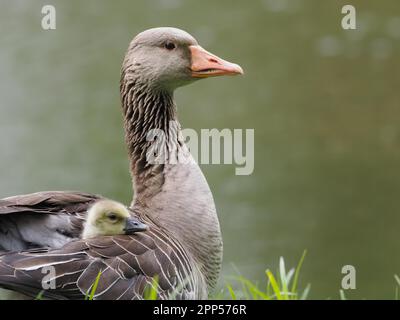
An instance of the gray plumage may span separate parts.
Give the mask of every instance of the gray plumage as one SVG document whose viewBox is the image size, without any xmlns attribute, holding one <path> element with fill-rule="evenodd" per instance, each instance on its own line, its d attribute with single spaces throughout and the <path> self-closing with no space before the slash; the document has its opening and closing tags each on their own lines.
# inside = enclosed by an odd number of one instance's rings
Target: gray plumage
<svg viewBox="0 0 400 320">
<path fill-rule="evenodd" d="M 81 233 L 87 209 L 102 196 L 76 192 L 45 192 L 8 198 L 0 201 L 0 286 L 32 296 L 41 291 L 42 266 L 53 266 L 56 271 L 56 289 L 44 291 L 47 298 L 62 299 L 82 299 L 91 287 L 98 273 L 102 271 L 101 281 L 95 299 L 141 299 L 147 286 L 151 285 L 153 276 L 159 277 L 159 299 L 204 299 L 215 286 L 222 262 L 222 240 L 219 223 L 211 191 L 200 169 L 191 156 L 183 141 L 177 116 L 177 110 L 173 100 L 173 92 L 176 88 L 194 81 L 190 70 L 192 62 L 190 46 L 197 46 L 196 40 L 186 32 L 173 28 L 155 28 L 143 32 L 134 38 L 129 47 L 123 62 L 120 87 L 125 129 L 133 184 L 135 195 L 131 205 L 132 214 L 136 215 L 151 228 L 147 231 L 132 235 L 120 235 L 73 241 Z M 148 153 L 158 141 L 149 141 L 147 134 L 151 129 L 159 129 L 166 133 L 168 139 L 160 144 L 167 155 L 167 163 L 148 163 Z M 185 159 L 186 163 L 176 163 L 176 159 Z M 174 43 L 172 48 L 166 43 Z"/>
</svg>

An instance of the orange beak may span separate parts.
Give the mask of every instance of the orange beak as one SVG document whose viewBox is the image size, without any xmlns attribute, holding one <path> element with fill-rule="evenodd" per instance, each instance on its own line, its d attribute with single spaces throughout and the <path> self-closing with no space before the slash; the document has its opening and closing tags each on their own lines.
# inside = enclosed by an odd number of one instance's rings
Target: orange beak
<svg viewBox="0 0 400 320">
<path fill-rule="evenodd" d="M 210 53 L 198 45 L 192 45 L 188 48 L 190 48 L 192 58 L 192 62 L 191 67 L 192 77 L 197 78 L 204 78 L 216 76 L 229 75 L 234 75 L 243 74 L 243 69 L 238 65 L 224 60 Z"/>
</svg>

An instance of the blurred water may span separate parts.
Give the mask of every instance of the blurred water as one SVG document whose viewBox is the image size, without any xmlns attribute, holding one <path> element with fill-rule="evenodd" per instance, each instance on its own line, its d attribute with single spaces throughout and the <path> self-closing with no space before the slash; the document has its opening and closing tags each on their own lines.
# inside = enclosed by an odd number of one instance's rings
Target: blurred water
<svg viewBox="0 0 400 320">
<path fill-rule="evenodd" d="M 345 31 L 340 28 L 341 8 L 346 2 L 262 0 L 249 2 L 160 0 L 142 1 L 46 1 L 57 8 L 57 31 L 43 31 L 40 27 L 42 1 L 0 1 L 0 160 L 1 172 L 0 195 L 4 196 L 51 189 L 75 189 L 102 194 L 128 203 L 132 196 L 122 129 L 118 90 L 120 64 L 128 43 L 136 33 L 153 26 L 176 26 L 191 32 L 205 48 L 225 58 L 240 63 L 247 73 L 242 77 L 205 80 L 178 91 L 177 100 L 183 125 L 198 130 L 202 128 L 255 128 L 256 169 L 252 176 L 234 176 L 234 166 L 202 166 L 213 191 L 220 216 L 225 241 L 224 276 L 232 274 L 234 265 L 246 276 L 261 281 L 267 267 L 275 270 L 281 254 L 292 267 L 306 248 L 308 253 L 302 274 L 302 284 L 312 283 L 311 298 L 338 298 L 342 265 L 351 264 L 357 268 L 357 290 L 345 294 L 351 298 L 394 298 L 395 283 L 393 275 L 400 272 L 398 231 L 400 223 L 400 157 L 399 28 L 400 14 L 397 1 L 363 1 L 357 4 L 358 31 Z"/>
</svg>

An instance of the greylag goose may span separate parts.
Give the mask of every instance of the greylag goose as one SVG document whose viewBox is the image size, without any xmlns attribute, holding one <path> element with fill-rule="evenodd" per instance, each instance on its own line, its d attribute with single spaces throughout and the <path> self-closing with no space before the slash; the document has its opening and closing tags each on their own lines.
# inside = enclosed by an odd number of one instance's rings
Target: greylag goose
<svg viewBox="0 0 400 320">
<path fill-rule="evenodd" d="M 36 296 L 42 289 L 41 283 L 43 266 L 53 266 L 55 271 L 56 288 L 44 292 L 45 297 L 55 299 L 82 299 L 92 286 L 98 273 L 103 272 L 94 299 L 142 299 L 146 287 L 153 282 L 153 276 L 158 278 L 158 299 L 205 299 L 216 284 L 219 275 L 222 259 L 222 237 L 212 194 L 207 182 L 200 169 L 191 156 L 183 140 L 173 97 L 175 89 L 199 79 L 215 76 L 243 74 L 241 67 L 218 57 L 204 50 L 190 34 L 175 28 L 153 28 L 138 34 L 130 43 L 122 65 L 120 88 L 126 138 L 130 160 L 130 169 L 135 193 L 130 210 L 149 226 L 149 230 L 131 235 L 119 235 L 70 241 L 81 233 L 88 208 L 103 197 L 77 192 L 47 192 L 18 196 L 0 200 L 0 249 L 8 253 L 0 255 L 0 286 L 31 296 Z M 167 153 L 163 161 L 148 161 L 149 152 L 155 145 Z M 167 139 L 149 139 L 148 133 L 155 129 L 166 133 Z"/>
<path fill-rule="evenodd" d="M 88 211 L 81 238 L 86 239 L 102 236 L 108 236 L 122 234 L 134 234 L 134 233 L 147 230 L 148 226 L 132 215 L 126 207 L 116 201 L 108 200 L 100 200 L 93 205 Z"/>
</svg>

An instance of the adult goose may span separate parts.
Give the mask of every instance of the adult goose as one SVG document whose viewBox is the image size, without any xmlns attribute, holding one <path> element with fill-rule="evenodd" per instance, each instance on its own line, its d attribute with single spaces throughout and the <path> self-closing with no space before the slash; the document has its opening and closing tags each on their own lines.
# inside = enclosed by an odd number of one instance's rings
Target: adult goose
<svg viewBox="0 0 400 320">
<path fill-rule="evenodd" d="M 131 42 L 123 62 L 120 88 L 131 173 L 135 195 L 131 205 L 131 211 L 149 226 L 149 230 L 131 235 L 115 235 L 70 241 L 81 232 L 88 208 L 102 197 L 78 192 L 47 192 L 18 196 L 0 200 L 0 260 L 0 286 L 31 296 L 36 296 L 42 289 L 43 267 L 53 267 L 55 287 L 44 292 L 45 297 L 55 299 L 82 299 L 90 289 L 101 270 L 101 277 L 94 299 L 141 299 L 148 285 L 154 283 L 152 278 L 158 276 L 158 295 L 160 299 L 205 299 L 216 284 L 222 262 L 222 240 L 219 223 L 211 191 L 199 167 L 193 160 L 183 140 L 173 98 L 174 90 L 195 80 L 215 76 L 243 74 L 241 67 L 226 61 L 204 50 L 190 34 L 175 28 L 153 28 L 138 34 Z M 164 139 L 148 136 L 154 130 L 165 133 Z M 150 162 L 149 154 L 158 156 Z"/>
</svg>

